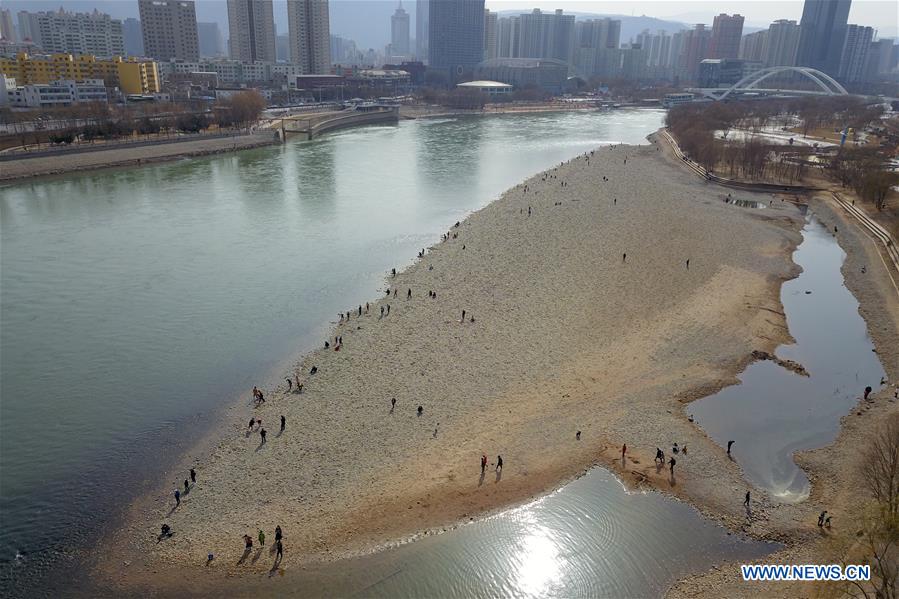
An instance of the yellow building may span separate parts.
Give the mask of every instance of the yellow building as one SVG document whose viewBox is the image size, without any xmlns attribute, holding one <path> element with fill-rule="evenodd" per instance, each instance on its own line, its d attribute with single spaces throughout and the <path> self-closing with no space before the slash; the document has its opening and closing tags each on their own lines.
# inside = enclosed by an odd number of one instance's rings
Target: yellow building
<svg viewBox="0 0 899 599">
<path fill-rule="evenodd" d="M 117 87 L 125 94 L 146 94 L 160 92 L 160 80 L 155 62 L 141 59 L 116 57 L 109 59 L 99 59 L 91 55 L 54 54 L 47 56 L 30 56 L 22 52 L 14 58 L 0 57 L 0 73 L 16 79 L 17 85 L 43 84 L 62 79 L 74 80 L 101 79 L 110 87 Z"/>
</svg>

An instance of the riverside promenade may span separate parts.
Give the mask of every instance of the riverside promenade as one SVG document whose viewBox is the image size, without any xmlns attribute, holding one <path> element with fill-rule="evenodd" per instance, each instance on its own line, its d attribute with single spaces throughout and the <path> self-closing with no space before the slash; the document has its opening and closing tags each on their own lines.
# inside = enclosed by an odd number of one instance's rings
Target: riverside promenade
<svg viewBox="0 0 899 599">
<path fill-rule="evenodd" d="M 6 181 L 113 167 L 139 166 L 152 163 L 187 157 L 195 157 L 272 145 L 278 143 L 277 135 L 269 130 L 243 135 L 197 139 L 192 139 L 184 141 L 124 147 L 112 147 L 108 149 L 85 151 L 72 150 L 48 155 L 25 156 L 0 164 L 0 181 Z"/>
</svg>

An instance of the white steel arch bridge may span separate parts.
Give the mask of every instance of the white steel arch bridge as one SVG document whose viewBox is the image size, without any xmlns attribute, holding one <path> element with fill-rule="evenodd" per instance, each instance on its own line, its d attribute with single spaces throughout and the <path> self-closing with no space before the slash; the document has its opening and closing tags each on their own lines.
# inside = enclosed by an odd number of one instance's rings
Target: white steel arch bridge
<svg viewBox="0 0 899 599">
<path fill-rule="evenodd" d="M 783 66 L 775 66 L 762 69 L 746 76 L 729 88 L 698 88 L 691 90 L 704 96 L 716 100 L 723 100 L 733 93 L 749 92 L 758 93 L 781 93 L 786 92 L 799 95 L 849 95 L 846 89 L 838 82 L 830 76 L 823 72 L 809 67 Z M 780 88 L 775 89 L 759 87 L 759 84 L 773 76 L 790 72 L 799 74 L 814 83 L 817 89 L 809 90 L 795 90 Z"/>
</svg>

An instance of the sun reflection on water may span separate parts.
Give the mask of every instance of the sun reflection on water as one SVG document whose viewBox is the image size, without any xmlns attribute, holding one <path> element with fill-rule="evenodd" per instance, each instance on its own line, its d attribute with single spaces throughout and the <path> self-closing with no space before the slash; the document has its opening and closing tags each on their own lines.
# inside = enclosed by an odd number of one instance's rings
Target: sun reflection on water
<svg viewBox="0 0 899 599">
<path fill-rule="evenodd" d="M 528 529 L 525 535 L 516 545 L 517 554 L 513 558 L 516 565 L 518 575 L 516 579 L 518 590 L 521 594 L 529 596 L 538 596 L 547 594 L 559 576 L 561 569 L 559 548 L 553 539 L 551 531 L 533 522 L 528 522 Z"/>
</svg>

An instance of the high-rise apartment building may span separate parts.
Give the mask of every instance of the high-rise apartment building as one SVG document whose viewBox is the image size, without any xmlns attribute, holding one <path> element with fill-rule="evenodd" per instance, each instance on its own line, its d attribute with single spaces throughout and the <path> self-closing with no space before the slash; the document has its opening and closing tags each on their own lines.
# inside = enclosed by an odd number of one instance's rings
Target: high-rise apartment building
<svg viewBox="0 0 899 599">
<path fill-rule="evenodd" d="M 889 38 L 883 38 L 871 43 L 868 62 L 869 62 L 868 74 L 871 79 L 875 79 L 880 75 L 888 74 L 892 70 L 893 66 L 894 40 Z"/>
<path fill-rule="evenodd" d="M 273 0 L 227 0 L 229 32 L 229 54 L 232 59 L 248 62 L 260 61 L 269 62 L 276 62 L 276 35 L 273 12 Z"/>
<path fill-rule="evenodd" d="M 621 22 L 607 18 L 593 19 L 575 23 L 574 60 L 575 71 L 586 78 L 596 75 L 606 77 L 618 76 L 623 57 L 619 51 Z M 634 54 L 630 54 L 628 62 L 632 62 Z"/>
<path fill-rule="evenodd" d="M 520 25 L 520 18 L 516 16 L 497 19 L 497 57 L 505 57 L 510 58 L 519 57 Z"/>
<path fill-rule="evenodd" d="M 18 38 L 13 22 L 11 10 L 5 9 L 0 9 L 0 38 L 12 42 L 17 42 Z"/>
<path fill-rule="evenodd" d="M 499 41 L 498 34 L 498 16 L 496 12 L 492 12 L 488 9 L 485 9 L 484 34 L 484 49 L 485 59 L 490 59 L 497 58 Z"/>
<path fill-rule="evenodd" d="M 195 3 L 191 0 L 138 0 L 143 42 L 145 55 L 164 61 L 176 59 L 196 62 L 199 58 L 199 47 Z"/>
<path fill-rule="evenodd" d="M 679 63 L 679 67 L 680 75 L 689 81 L 696 81 L 700 62 L 704 59 L 708 57 L 709 46 L 711 39 L 711 31 L 703 24 L 696 24 L 693 29 L 687 30 L 683 32 L 683 43 Z"/>
<path fill-rule="evenodd" d="M 660 30 L 654 34 L 645 29 L 644 31 L 636 37 L 636 42 L 644 52 L 647 66 L 655 68 L 665 66 L 668 62 L 668 56 L 670 52 L 671 36 L 664 30 Z M 658 74 L 658 70 L 653 72 Z"/>
<path fill-rule="evenodd" d="M 838 73 L 840 64 L 843 42 L 845 38 L 851 0 L 805 0 L 800 24 L 801 28 L 799 47 L 797 53 L 797 64 L 821 70 L 833 76 Z"/>
<path fill-rule="evenodd" d="M 225 56 L 223 37 L 218 22 L 197 22 L 199 52 L 201 57 L 210 58 L 219 58 Z"/>
<path fill-rule="evenodd" d="M 391 55 L 396 56 L 408 57 L 411 53 L 410 34 L 410 16 L 402 7 L 401 2 L 399 6 L 391 17 Z"/>
<path fill-rule="evenodd" d="M 621 21 L 607 18 L 600 19 L 591 19 L 576 23 L 576 31 L 577 45 L 582 48 L 609 49 L 617 49 L 620 45 Z"/>
<path fill-rule="evenodd" d="M 770 25 L 767 31 L 766 49 L 764 61 L 767 66 L 795 66 L 800 38 L 800 27 L 795 21 L 787 20 L 777 20 Z"/>
<path fill-rule="evenodd" d="M 869 51 L 873 38 L 874 32 L 873 28 L 859 25 L 847 25 L 844 39 L 841 49 L 839 68 L 837 76 L 841 81 L 851 83 L 862 81 L 865 77 L 865 69 Z"/>
<path fill-rule="evenodd" d="M 432 68 L 442 70 L 448 74 L 451 81 L 455 81 L 467 71 L 471 71 L 484 57 L 484 0 L 430 0 L 429 9 L 429 64 Z"/>
<path fill-rule="evenodd" d="M 20 11 L 17 13 L 18 29 L 18 34 L 21 41 L 34 41 L 34 36 L 32 32 L 32 15 L 34 14 L 27 11 Z"/>
<path fill-rule="evenodd" d="M 328 0 L 288 0 L 287 4 L 291 62 L 299 65 L 305 74 L 329 74 L 331 69 L 329 10 Z"/>
<path fill-rule="evenodd" d="M 553 13 L 544 13 L 539 9 L 535 9 L 530 13 L 520 15 L 521 22 L 520 45 L 519 52 L 521 57 L 528 58 L 552 58 L 564 61 L 571 64 L 573 59 L 575 36 L 575 17 L 571 15 L 564 15 L 562 10 L 558 9 Z"/>
<path fill-rule="evenodd" d="M 428 59 L 429 18 L 429 0 L 416 0 L 416 58 L 421 61 L 427 63 Z"/>
<path fill-rule="evenodd" d="M 91 13 L 70 13 L 61 8 L 57 11 L 29 13 L 24 11 L 19 13 L 19 21 L 25 23 L 31 40 L 44 51 L 50 53 L 88 54 L 106 57 L 125 55 L 122 22 L 96 10 Z"/>
<path fill-rule="evenodd" d="M 762 30 L 742 36 L 740 46 L 738 58 L 749 61 L 765 61 L 768 50 L 768 30 Z"/>
<path fill-rule="evenodd" d="M 713 26 L 708 50 L 709 58 L 729 58 L 734 59 L 738 57 L 744 21 L 744 17 L 738 14 L 731 15 L 720 14 L 714 17 Z"/>
<path fill-rule="evenodd" d="M 126 18 L 123 22 L 122 27 L 125 51 L 125 54 L 129 56 L 144 56 L 144 51 L 140 20 L 132 18 Z"/>
</svg>

